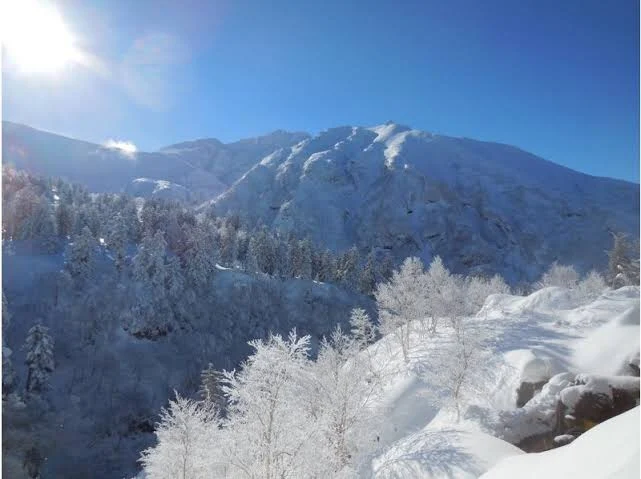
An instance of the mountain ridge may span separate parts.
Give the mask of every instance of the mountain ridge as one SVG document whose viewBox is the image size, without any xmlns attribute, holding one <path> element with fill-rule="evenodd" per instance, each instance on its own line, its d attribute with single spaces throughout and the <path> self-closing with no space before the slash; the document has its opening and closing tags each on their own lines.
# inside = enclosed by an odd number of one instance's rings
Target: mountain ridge
<svg viewBox="0 0 641 479">
<path fill-rule="evenodd" d="M 434 134 L 391 122 L 370 127 L 341 126 L 324 130 L 316 135 L 279 130 L 263 136 L 225 144 L 212 138 L 173 144 L 158 152 L 137 152 L 134 159 L 118 151 L 4 121 L 3 126 L 3 159 L 19 167 L 44 176 L 58 176 L 83 184 L 95 192 L 129 192 L 136 195 L 187 198 L 203 212 L 238 215 L 250 223 L 264 225 L 310 239 L 336 252 L 355 245 L 363 250 L 380 249 L 391 251 L 397 260 L 415 254 L 427 262 L 439 254 L 453 271 L 483 274 L 500 273 L 512 283 L 535 280 L 550 263 L 557 261 L 574 265 L 581 271 L 604 267 L 613 232 L 625 232 L 637 238 L 639 225 L 639 184 L 618 179 L 598 177 L 570 169 L 510 145 Z"/>
</svg>

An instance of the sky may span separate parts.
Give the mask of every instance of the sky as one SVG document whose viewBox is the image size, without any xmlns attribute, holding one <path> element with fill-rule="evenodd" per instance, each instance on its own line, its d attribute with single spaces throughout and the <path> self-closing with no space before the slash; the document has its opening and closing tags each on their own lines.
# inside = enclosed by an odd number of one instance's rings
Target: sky
<svg viewBox="0 0 641 479">
<path fill-rule="evenodd" d="M 128 141 L 149 152 L 177 142 L 210 136 L 227 142 L 280 129 L 314 132 L 341 125 L 373 126 L 389 120 L 434 133 L 511 144 L 555 162 L 591 174 L 639 182 L 639 0 L 487 0 L 327 1 L 293 0 L 175 0 L 59 0 L 55 6 L 88 61 L 70 64 L 55 73 L 25 73 L 3 55 L 3 119 L 93 142 Z"/>
</svg>

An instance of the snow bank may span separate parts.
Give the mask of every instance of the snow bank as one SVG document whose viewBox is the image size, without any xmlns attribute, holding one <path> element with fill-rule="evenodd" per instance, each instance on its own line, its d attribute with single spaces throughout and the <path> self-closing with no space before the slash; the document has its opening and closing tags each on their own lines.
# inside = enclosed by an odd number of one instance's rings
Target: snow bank
<svg viewBox="0 0 641 479">
<path fill-rule="evenodd" d="M 604 375 L 614 375 L 622 373 L 630 362 L 639 351 L 639 339 L 640 329 L 639 322 L 640 312 L 638 299 L 635 304 L 590 334 L 584 339 L 575 345 L 572 358 L 573 362 L 580 371 Z M 628 291 L 620 291 L 623 296 Z"/>
<path fill-rule="evenodd" d="M 514 350 L 505 354 L 506 361 L 520 372 L 520 381 L 534 383 L 542 381 L 546 381 L 552 377 L 558 371 L 558 367 L 551 358 L 544 358 L 538 357 L 534 351 L 530 350 Z"/>
<path fill-rule="evenodd" d="M 636 408 L 607 421 L 591 429 L 567 446 L 541 453 L 519 455 L 502 460 L 481 477 L 485 479 L 493 479 L 562 478 L 579 477 L 583 479 L 637 479 L 640 474 L 639 406 Z"/>
</svg>

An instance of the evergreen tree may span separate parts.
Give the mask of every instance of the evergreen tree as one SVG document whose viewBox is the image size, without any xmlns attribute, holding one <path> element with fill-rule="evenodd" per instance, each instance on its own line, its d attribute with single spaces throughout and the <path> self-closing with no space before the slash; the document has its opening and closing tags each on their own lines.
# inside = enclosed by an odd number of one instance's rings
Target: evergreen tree
<svg viewBox="0 0 641 479">
<path fill-rule="evenodd" d="M 299 254 L 298 272 L 298 276 L 302 279 L 312 279 L 312 263 L 313 247 L 311 241 L 307 238 L 299 242 L 298 254 Z"/>
<path fill-rule="evenodd" d="M 88 281 L 94 269 L 94 258 L 95 240 L 89 228 L 85 226 L 79 235 L 75 237 L 73 242 L 70 247 L 66 267 L 76 287 L 81 287 Z"/>
<path fill-rule="evenodd" d="M 334 282 L 335 278 L 334 274 L 336 269 L 334 257 L 329 249 L 325 249 L 325 250 L 319 253 L 319 269 L 317 279 L 324 282 Z"/>
<path fill-rule="evenodd" d="M 300 252 L 299 243 L 293 235 L 294 234 L 290 234 L 287 241 L 287 252 L 288 260 L 290 265 L 289 270 L 292 278 L 299 277 L 302 269 Z"/>
<path fill-rule="evenodd" d="M 48 328 L 38 323 L 29 330 L 26 341 L 26 345 L 27 353 L 25 361 L 28 367 L 28 374 L 26 386 L 27 393 L 39 394 L 45 392 L 48 386 L 48 382 L 50 375 L 54 369 L 54 352 L 53 354 L 54 341 L 48 332 Z"/>
<path fill-rule="evenodd" d="M 137 291 L 136 304 L 133 311 L 134 317 L 132 327 L 133 335 L 151 338 L 165 334 L 172 328 L 175 317 L 172 307 L 172 299 L 168 292 L 168 288 L 172 280 L 166 250 L 167 245 L 163 234 L 160 230 L 154 234 L 149 231 L 144 238 L 137 255 L 133 258 L 133 276 L 137 283 Z"/>
<path fill-rule="evenodd" d="M 356 291 L 358 287 L 358 269 L 360 261 L 360 255 L 357 247 L 354 246 L 342 254 L 337 261 L 337 272 L 336 276 L 338 280 L 348 288 Z"/>
<path fill-rule="evenodd" d="M 220 230 L 219 237 L 219 243 L 218 247 L 220 252 L 220 259 L 223 265 L 232 266 L 236 260 L 237 256 L 237 251 L 236 230 L 234 229 L 225 222 Z"/>
<path fill-rule="evenodd" d="M 639 257 L 638 253 L 633 257 L 631 244 L 624 233 L 613 233 L 613 247 L 608 253 L 608 271 L 607 280 L 609 285 L 614 288 L 630 285 L 639 284 Z"/>
<path fill-rule="evenodd" d="M 75 221 L 73 213 L 73 208 L 69 203 L 63 202 L 62 197 L 56 209 L 56 227 L 57 233 L 59 237 L 65 239 L 70 236 L 73 232 L 73 226 Z"/>
<path fill-rule="evenodd" d="M 208 285 L 215 271 L 215 267 L 218 256 L 211 228 L 206 224 L 198 224 L 189 230 L 187 242 L 187 248 L 183 255 L 183 263 L 187 281 L 195 290 L 200 291 Z"/>
<path fill-rule="evenodd" d="M 124 222 L 128 241 L 136 243 L 140 240 L 142 228 L 141 223 L 138 217 L 138 212 L 136 204 L 134 200 L 129 198 L 125 198 L 125 204 L 120 212 Z"/>
<path fill-rule="evenodd" d="M 7 345 L 5 340 L 6 338 L 7 329 L 10 324 L 10 314 L 8 310 L 6 297 L 3 291 L 2 293 L 2 374 L 2 396 L 4 397 L 12 391 L 15 385 L 16 376 L 11 359 L 12 351 Z"/>
<path fill-rule="evenodd" d="M 374 251 L 370 251 L 366 259 L 366 261 L 359 275 L 359 291 L 364 294 L 368 295 L 372 294 L 376 286 L 377 279 L 376 270 L 376 262 L 375 255 Z"/>
<path fill-rule="evenodd" d="M 266 228 L 263 225 L 251 238 L 249 242 L 248 253 L 248 265 L 250 270 L 273 275 L 276 269 L 276 264 L 274 250 L 274 243 Z"/>
<path fill-rule="evenodd" d="M 121 214 L 118 213 L 109 224 L 108 231 L 107 244 L 113 255 L 114 259 L 114 264 L 118 272 L 121 273 L 124 268 L 126 260 L 127 232 L 125 222 Z"/>
</svg>

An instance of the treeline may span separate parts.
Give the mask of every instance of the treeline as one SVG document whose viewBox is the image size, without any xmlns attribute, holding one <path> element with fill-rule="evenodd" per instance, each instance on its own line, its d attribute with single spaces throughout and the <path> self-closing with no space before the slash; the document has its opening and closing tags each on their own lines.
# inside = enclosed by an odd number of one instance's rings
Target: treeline
<svg viewBox="0 0 641 479">
<path fill-rule="evenodd" d="M 183 269 L 191 261 L 206 256 L 209 263 L 261 273 L 284 279 L 297 278 L 342 284 L 347 288 L 371 295 L 376 283 L 389 277 L 394 266 L 391 255 L 383 251 L 371 251 L 364 255 L 355 247 L 338 254 L 318 247 L 309 240 L 269 229 L 264 224 L 250 229 L 238 216 L 217 217 L 210 213 L 198 215 L 194 210 L 177 201 L 162 199 L 139 200 L 123 194 L 90 194 L 84 187 L 56 179 L 45 179 L 3 166 L 3 228 L 5 240 L 36 240 L 51 251 L 65 247 L 67 240 L 76 241 L 86 227 L 95 241 L 100 241 L 115 257 L 119 270 L 127 263 L 127 248 L 132 245 L 140 247 L 161 231 L 169 252 L 177 256 Z"/>
<path fill-rule="evenodd" d="M 179 202 L 165 199 L 135 199 L 123 194 L 90 194 L 85 188 L 57 179 L 43 179 L 3 166 L 4 248 L 11 249 L 13 240 L 29 241 L 46 253 L 65 253 L 65 270 L 58 285 L 55 306 L 70 309 L 69 317 L 81 315 L 87 341 L 106 322 L 105 315 L 118 317 L 135 336 L 151 338 L 166 334 L 169 330 L 188 327 L 194 316 L 205 315 L 208 307 L 207 293 L 214 276 L 221 267 L 265 275 L 282 280 L 296 278 L 337 284 L 347 290 L 371 295 L 376 284 L 389 278 L 393 267 L 392 257 L 384 251 L 373 250 L 364 255 L 355 247 L 338 254 L 317 247 L 309 240 L 269 229 L 264 225 L 249 229 L 238 216 L 219 217 L 201 214 Z M 106 296 L 105 290 L 119 292 L 118 311 L 114 311 L 113 294 Z M 124 291 L 122 285 L 134 283 Z"/>
</svg>

